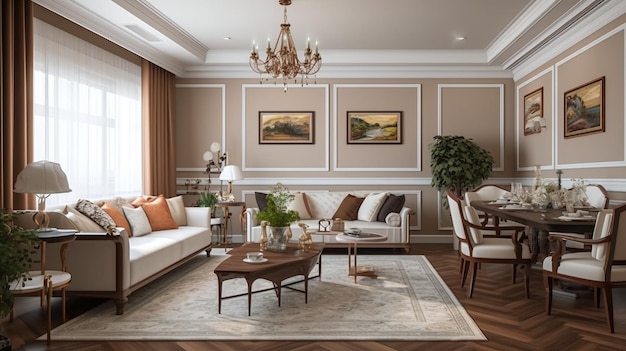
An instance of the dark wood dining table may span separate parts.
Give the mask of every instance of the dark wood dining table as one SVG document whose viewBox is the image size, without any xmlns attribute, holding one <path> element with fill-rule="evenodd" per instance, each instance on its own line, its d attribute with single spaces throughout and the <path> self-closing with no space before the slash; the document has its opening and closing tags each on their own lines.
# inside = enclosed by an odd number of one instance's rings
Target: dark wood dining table
<svg viewBox="0 0 626 351">
<path fill-rule="evenodd" d="M 564 209 L 554 209 L 550 208 L 543 210 L 530 207 L 524 208 L 507 209 L 505 205 L 491 201 L 473 201 L 469 204 L 474 208 L 494 217 L 494 225 L 506 225 L 506 223 L 501 224 L 503 219 L 513 221 L 527 226 L 526 234 L 529 239 L 529 243 L 534 263 L 542 256 L 549 254 L 548 232 L 554 232 L 589 234 L 593 232 L 595 224 L 595 217 L 599 209 L 586 209 L 593 218 L 588 220 L 563 220 L 558 218 L 563 216 Z"/>
</svg>

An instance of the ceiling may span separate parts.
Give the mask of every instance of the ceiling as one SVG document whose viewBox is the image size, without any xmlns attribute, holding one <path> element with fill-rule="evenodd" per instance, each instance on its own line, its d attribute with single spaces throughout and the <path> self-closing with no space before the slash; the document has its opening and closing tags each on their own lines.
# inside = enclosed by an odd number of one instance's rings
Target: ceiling
<svg viewBox="0 0 626 351">
<path fill-rule="evenodd" d="M 607 12 L 617 16 L 611 8 L 620 7 L 621 0 L 295 0 L 286 9 L 296 47 L 302 52 L 309 37 L 312 44 L 317 41 L 324 63 L 317 77 L 401 77 L 442 75 L 446 72 L 484 77 L 509 76 L 540 49 L 556 41 L 564 32 L 584 23 L 598 23 L 598 16 L 606 23 Z M 263 49 L 269 37 L 274 44 L 283 19 L 283 7 L 275 0 L 35 0 L 38 4 L 183 77 L 208 77 L 257 78 L 247 64 L 253 41 Z"/>
</svg>

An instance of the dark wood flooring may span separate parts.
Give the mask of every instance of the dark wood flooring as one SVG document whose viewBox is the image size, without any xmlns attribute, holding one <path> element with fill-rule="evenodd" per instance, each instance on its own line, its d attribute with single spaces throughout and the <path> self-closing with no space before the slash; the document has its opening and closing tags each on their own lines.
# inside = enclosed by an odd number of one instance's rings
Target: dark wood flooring
<svg viewBox="0 0 626 351">
<path fill-rule="evenodd" d="M 545 300 L 541 269 L 533 269 L 531 279 L 531 299 L 524 298 L 522 282 L 511 285 L 511 270 L 509 266 L 499 265 L 483 265 L 479 273 L 473 299 L 467 299 L 465 289 L 460 288 L 457 253 L 449 245 L 435 244 L 413 244 L 409 254 L 422 254 L 426 256 L 485 334 L 489 341 L 411 342 L 385 342 L 365 341 L 361 342 L 305 341 L 225 341 L 221 342 L 187 341 L 167 341 L 81 342 L 53 341 L 49 347 L 44 341 L 34 341 L 47 330 L 44 315 L 37 298 L 18 298 L 16 304 L 16 318 L 12 323 L 5 319 L 0 325 L 0 334 L 10 337 L 13 343 L 13 350 L 55 350 L 59 351 L 124 350 L 154 350 L 175 351 L 218 350 L 222 351 L 241 350 L 291 350 L 306 351 L 317 350 L 360 351 L 375 350 L 379 351 L 396 350 L 557 350 L 626 350 L 626 289 L 614 291 L 616 334 L 609 334 L 603 308 L 597 309 L 593 306 L 592 294 L 581 292 L 578 297 L 557 294 L 554 299 L 553 316 L 546 315 L 544 305 Z M 98 300 L 71 298 L 68 302 L 68 318 L 73 318 L 102 302 Z M 60 298 L 55 298 L 53 304 L 53 326 L 60 325 Z M 373 250 L 368 253 L 404 254 L 391 250 Z M 345 250 L 329 250 L 328 254 L 345 254 Z M 359 250 L 359 254 L 367 254 L 366 250 Z"/>
</svg>

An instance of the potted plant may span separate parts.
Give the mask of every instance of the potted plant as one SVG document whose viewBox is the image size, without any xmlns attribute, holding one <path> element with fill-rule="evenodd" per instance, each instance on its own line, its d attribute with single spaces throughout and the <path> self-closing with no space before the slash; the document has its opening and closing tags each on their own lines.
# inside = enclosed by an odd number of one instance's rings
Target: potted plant
<svg viewBox="0 0 626 351">
<path fill-rule="evenodd" d="M 216 193 L 212 193 L 207 191 L 205 192 L 201 192 L 198 199 L 197 204 L 198 207 L 209 207 L 211 210 L 212 217 L 214 214 L 215 205 L 218 201 L 218 197 Z"/>
<path fill-rule="evenodd" d="M 491 176 L 494 163 L 493 157 L 484 149 L 479 146 L 471 139 L 467 139 L 462 136 L 434 136 L 434 143 L 430 145 L 431 151 L 431 156 L 432 186 L 441 191 L 449 189 L 461 197 L 464 192 L 474 188 L 481 184 L 483 180 L 487 179 Z"/>
<path fill-rule="evenodd" d="M 288 238 L 288 233 L 290 229 L 290 224 L 300 219 L 298 211 L 288 209 L 289 204 L 293 201 L 294 195 L 289 192 L 288 188 L 280 182 L 270 189 L 270 193 L 266 196 L 267 206 L 266 211 L 260 211 L 256 214 L 256 218 L 260 223 L 266 222 L 268 226 L 267 250 L 283 251 L 286 249 Z"/>
<path fill-rule="evenodd" d="M 10 289 L 10 284 L 18 279 L 28 279 L 27 274 L 33 261 L 32 258 L 36 252 L 36 248 L 39 243 L 35 230 L 27 229 L 14 225 L 13 220 L 15 218 L 4 209 L 0 209 L 0 291 L 1 295 L 0 300 L 0 317 L 4 317 L 9 314 L 13 306 L 14 300 L 14 296 Z M 10 339 L 3 340 L 0 334 L 0 343 L 8 341 L 10 346 Z"/>
</svg>

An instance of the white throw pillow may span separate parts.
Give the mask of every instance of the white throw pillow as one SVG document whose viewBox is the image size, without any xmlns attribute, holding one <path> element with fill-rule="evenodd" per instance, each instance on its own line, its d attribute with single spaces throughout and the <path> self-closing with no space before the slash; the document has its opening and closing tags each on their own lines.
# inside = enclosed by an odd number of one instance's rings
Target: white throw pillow
<svg viewBox="0 0 626 351">
<path fill-rule="evenodd" d="M 292 202 L 288 206 L 288 210 L 294 210 L 299 213 L 300 219 L 304 220 L 305 219 L 312 219 L 309 208 L 308 202 L 306 198 L 306 193 L 294 193 L 294 198 Z"/>
<path fill-rule="evenodd" d="M 178 226 L 187 226 L 187 220 L 185 206 L 184 201 L 182 196 L 177 196 L 170 198 L 166 199 L 171 214 L 174 220 Z"/>
<path fill-rule="evenodd" d="M 377 215 L 386 198 L 389 193 L 383 192 L 385 193 L 374 193 L 367 195 L 363 202 L 359 208 L 357 218 L 359 220 L 365 221 L 372 222 L 377 220 Z"/>
<path fill-rule="evenodd" d="M 388 214 L 387 215 L 385 219 L 386 224 L 392 227 L 399 227 L 401 223 L 401 218 L 400 214 L 393 212 Z"/>
<path fill-rule="evenodd" d="M 149 220 L 142 207 L 134 208 L 126 207 L 122 207 L 123 211 L 131 227 L 132 232 L 132 236 L 140 236 L 148 234 L 152 232 Z"/>
</svg>

